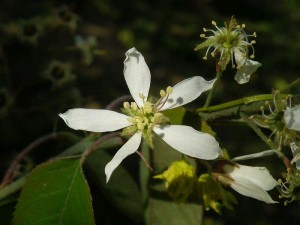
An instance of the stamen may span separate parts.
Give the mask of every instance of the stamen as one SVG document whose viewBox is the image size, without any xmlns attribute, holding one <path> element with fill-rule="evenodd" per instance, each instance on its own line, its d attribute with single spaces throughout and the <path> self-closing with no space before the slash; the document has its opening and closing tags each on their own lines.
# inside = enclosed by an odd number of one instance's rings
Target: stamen
<svg viewBox="0 0 300 225">
<path fill-rule="evenodd" d="M 166 96 L 166 92 L 163 90 L 161 90 L 160 93 L 160 95 L 162 98 Z"/>
<path fill-rule="evenodd" d="M 252 119 L 254 123 L 261 127 L 265 128 L 269 128 L 269 126 L 262 124 L 259 122 L 253 117 L 250 119 Z"/>
<path fill-rule="evenodd" d="M 138 107 L 136 103 L 135 102 L 131 102 L 131 108 L 135 111 L 137 111 Z"/>
<path fill-rule="evenodd" d="M 216 27 L 219 32 L 223 35 L 224 35 L 223 31 L 218 27 L 216 22 L 214 21 L 212 21 L 212 25 Z M 214 31 L 214 33 L 215 33 L 215 32 Z"/>
<path fill-rule="evenodd" d="M 207 49 L 205 56 L 202 58 L 205 60 L 207 60 L 207 55 L 209 51 L 212 46 L 211 44 Z"/>
<path fill-rule="evenodd" d="M 259 109 L 261 109 L 262 113 L 263 116 L 268 119 L 272 119 L 274 118 L 265 114 L 264 107 L 263 106 Z"/>
<path fill-rule="evenodd" d="M 275 111 L 278 112 L 279 111 L 277 105 L 276 99 L 276 95 L 280 93 L 279 92 L 277 89 L 274 94 L 273 100 L 274 108 L 275 106 Z"/>
<path fill-rule="evenodd" d="M 173 92 L 173 88 L 170 86 L 168 86 L 166 90 L 167 94 L 169 94 L 169 95 Z"/>
<path fill-rule="evenodd" d="M 123 106 L 125 109 L 129 109 L 130 107 L 130 106 L 129 102 L 125 102 L 124 101 Z"/>
<path fill-rule="evenodd" d="M 143 102 L 146 97 L 141 93 L 140 92 L 139 97 L 143 100 Z"/>
<path fill-rule="evenodd" d="M 269 109 L 269 111 L 272 113 L 270 114 L 275 114 L 270 105 L 268 105 Z"/>
</svg>

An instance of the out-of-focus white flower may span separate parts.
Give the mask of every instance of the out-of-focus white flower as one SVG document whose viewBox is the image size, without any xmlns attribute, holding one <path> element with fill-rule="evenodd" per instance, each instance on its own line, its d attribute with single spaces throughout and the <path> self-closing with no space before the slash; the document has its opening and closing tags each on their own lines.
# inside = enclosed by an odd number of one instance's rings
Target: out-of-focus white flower
<svg viewBox="0 0 300 225">
<path fill-rule="evenodd" d="M 200 96 L 202 92 L 211 89 L 215 80 L 207 81 L 203 78 L 199 76 L 192 77 L 181 82 L 160 92 L 161 98 L 155 103 L 148 102 L 148 97 L 151 75 L 148 67 L 141 53 L 134 48 L 132 48 L 126 52 L 126 58 L 124 62 L 124 74 L 127 85 L 132 96 L 135 102 L 125 102 L 122 110 L 124 114 L 108 110 L 84 109 L 78 108 L 69 110 L 65 113 L 60 115 L 69 127 L 78 130 L 83 130 L 95 132 L 104 132 L 113 131 L 124 128 L 122 134 L 126 136 L 132 136 L 118 151 L 110 162 L 106 165 L 105 170 L 107 181 L 109 180 L 112 173 L 122 161 L 129 155 L 134 153 L 138 148 L 141 142 L 142 137 L 146 140 L 150 147 L 153 147 L 152 138 L 154 132 L 164 140 L 169 145 L 180 152 L 189 156 L 204 159 L 213 159 L 217 158 L 221 151 L 219 145 L 213 136 L 198 131 L 189 126 L 177 125 L 169 125 L 169 119 L 162 114 L 161 111 L 178 107 L 187 104 Z"/>
<path fill-rule="evenodd" d="M 273 189 L 278 183 L 270 174 L 267 168 L 263 167 L 254 167 L 242 165 L 230 162 L 226 162 L 221 164 L 218 168 L 217 172 L 213 174 L 216 179 L 226 185 L 228 185 L 240 194 L 263 201 L 267 203 L 278 203 L 273 200 L 267 192 L 268 191 Z"/>
<path fill-rule="evenodd" d="M 224 71 L 226 68 L 228 63 L 231 61 L 232 67 L 237 67 L 237 72 L 234 79 L 240 84 L 248 83 L 251 75 L 262 65 L 259 62 L 252 60 L 254 57 L 254 49 L 253 45 L 256 43 L 255 40 L 249 41 L 248 38 L 251 37 L 257 37 L 255 32 L 251 35 L 247 35 L 243 29 L 245 28 L 245 24 L 239 25 L 233 16 L 229 24 L 225 23 L 225 27 L 218 27 L 215 21 L 212 21 L 212 25 L 217 29 L 215 30 L 203 28 L 204 32 L 210 32 L 213 34 L 210 36 L 206 36 L 205 34 L 201 34 L 200 37 L 207 39 L 202 43 L 196 46 L 195 50 L 207 48 L 206 55 L 202 58 L 207 60 L 207 56 L 212 48 L 211 56 L 213 57 L 217 56 L 219 65 L 221 70 Z M 250 56 L 251 60 L 248 56 L 249 52 L 249 46 L 252 50 L 252 54 Z"/>
</svg>

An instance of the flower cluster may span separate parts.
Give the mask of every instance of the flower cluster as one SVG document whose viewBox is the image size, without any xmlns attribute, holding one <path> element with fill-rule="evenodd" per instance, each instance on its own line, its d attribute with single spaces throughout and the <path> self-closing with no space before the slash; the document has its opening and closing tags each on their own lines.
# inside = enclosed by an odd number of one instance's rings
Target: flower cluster
<svg viewBox="0 0 300 225">
<path fill-rule="evenodd" d="M 270 113 L 266 114 L 264 107 L 261 108 L 262 112 L 262 115 L 256 115 L 251 117 L 256 124 L 261 127 L 271 130 L 272 132 L 269 138 L 271 141 L 272 136 L 275 136 L 275 142 L 278 146 L 279 151 L 282 145 L 287 145 L 293 142 L 295 142 L 299 139 L 300 123 L 300 105 L 293 107 L 291 105 L 291 101 L 290 97 L 288 102 L 284 99 L 276 99 L 277 93 L 275 92 L 273 100 L 274 110 L 269 104 L 267 108 Z"/>
<path fill-rule="evenodd" d="M 222 72 L 226 69 L 228 63 L 231 61 L 232 67 L 237 67 L 237 72 L 235 76 L 235 80 L 240 84 L 243 84 L 248 82 L 252 73 L 256 71 L 261 65 L 259 62 L 250 60 L 254 58 L 254 51 L 253 44 L 256 44 L 255 40 L 249 41 L 248 38 L 251 37 L 257 37 L 255 32 L 251 35 L 247 35 L 243 29 L 245 28 L 245 24 L 239 25 L 234 17 L 232 17 L 228 25 L 226 22 L 224 27 L 218 27 L 215 21 L 212 21 L 212 25 L 217 29 L 215 30 L 203 28 L 204 32 L 210 32 L 213 34 L 210 36 L 206 36 L 205 34 L 201 34 L 200 37 L 206 39 L 205 41 L 200 44 L 196 46 L 195 50 L 207 48 L 206 55 L 202 58 L 207 60 L 207 56 L 211 49 L 213 49 L 211 53 L 210 53 L 212 57 L 218 57 L 218 64 Z M 252 52 L 249 60 L 249 47 L 251 48 Z"/>
<path fill-rule="evenodd" d="M 95 132 L 106 132 L 118 130 L 124 128 L 122 134 L 126 136 L 131 136 L 129 140 L 122 146 L 105 168 L 106 177 L 108 182 L 113 172 L 124 159 L 131 154 L 137 151 L 143 136 L 151 148 L 153 147 L 152 138 L 153 132 L 160 137 L 169 145 L 180 152 L 189 156 L 204 159 L 213 159 L 217 158 L 221 151 L 219 145 L 213 136 L 198 131 L 189 126 L 179 125 L 170 125 L 168 118 L 164 116 L 161 112 L 165 110 L 182 106 L 194 100 L 198 97 L 205 91 L 211 89 L 215 80 L 207 81 L 203 78 L 199 76 L 192 77 L 181 82 L 160 92 L 161 98 L 155 103 L 148 102 L 148 97 L 151 75 L 148 67 L 141 53 L 134 48 L 130 48 L 126 53 L 126 58 L 124 62 L 124 74 L 127 85 L 134 100 L 132 103 L 125 102 L 122 110 L 124 114 L 108 110 L 88 109 L 77 108 L 68 110 L 66 113 L 59 115 L 69 127 L 78 130 L 83 130 Z"/>
</svg>

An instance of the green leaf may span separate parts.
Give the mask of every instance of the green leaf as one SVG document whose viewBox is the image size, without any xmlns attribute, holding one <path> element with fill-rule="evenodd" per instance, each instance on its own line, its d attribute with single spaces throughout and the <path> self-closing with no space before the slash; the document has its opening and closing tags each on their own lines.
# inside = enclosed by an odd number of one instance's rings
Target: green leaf
<svg viewBox="0 0 300 225">
<path fill-rule="evenodd" d="M 176 108 L 164 111 L 163 114 L 170 119 L 170 123 L 173 125 L 181 125 L 185 114 L 186 113 L 185 108 L 181 107 L 178 107 Z"/>
<path fill-rule="evenodd" d="M 95 185 L 103 192 L 108 201 L 112 204 L 125 215 L 131 219 L 137 222 L 141 222 L 143 219 L 143 208 L 141 192 L 137 184 L 131 175 L 124 167 L 127 159 L 122 162 L 117 168 L 114 172 L 109 182 L 106 184 L 106 177 L 104 172 L 104 168 L 107 163 L 112 159 L 112 156 L 102 149 L 99 151 L 95 151 L 89 156 L 85 162 L 85 167 L 87 174 L 91 176 Z"/>
<path fill-rule="evenodd" d="M 27 225 L 31 224 L 40 225 L 93 225 L 94 223 L 93 213 L 89 188 L 83 175 L 80 163 L 80 158 L 67 158 L 51 161 L 43 164 L 34 169 L 28 177 L 16 208 L 15 215 L 13 221 L 13 225 Z"/>
<path fill-rule="evenodd" d="M 165 142 L 159 137 L 159 136 L 155 135 L 153 137 L 154 149 L 152 152 L 152 165 L 156 175 L 157 173 L 161 173 L 166 169 L 167 169 L 170 164 L 175 161 L 182 159 L 183 155 L 179 152 L 170 146 Z"/>
<path fill-rule="evenodd" d="M 201 225 L 202 219 L 203 208 L 201 205 L 193 203 L 178 203 L 154 198 L 150 198 L 149 201 L 146 217 L 147 225 L 159 225 L 164 224 L 181 225 L 185 224 L 194 225 Z"/>
</svg>

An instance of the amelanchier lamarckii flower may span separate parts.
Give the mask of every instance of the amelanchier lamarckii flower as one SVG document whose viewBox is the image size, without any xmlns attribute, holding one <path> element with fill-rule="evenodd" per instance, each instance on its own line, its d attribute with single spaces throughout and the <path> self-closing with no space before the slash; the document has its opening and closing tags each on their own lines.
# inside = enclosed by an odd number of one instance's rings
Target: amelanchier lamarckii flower
<svg viewBox="0 0 300 225">
<path fill-rule="evenodd" d="M 267 203 L 278 203 L 273 200 L 267 192 L 267 191 L 272 190 L 279 183 L 272 177 L 267 168 L 263 167 L 254 167 L 242 165 L 236 163 L 230 162 L 225 162 L 220 165 L 219 164 L 217 172 L 214 172 L 213 175 L 217 180 L 226 185 L 228 185 L 240 194 L 263 201 Z"/>
<path fill-rule="evenodd" d="M 130 136 L 130 138 L 119 150 L 105 168 L 106 177 L 108 182 L 112 173 L 122 161 L 127 156 L 134 153 L 138 148 L 141 142 L 142 137 L 146 140 L 150 147 L 154 146 L 152 140 L 153 135 L 158 135 L 169 145 L 180 152 L 189 156 L 208 160 L 217 158 L 221 151 L 220 147 L 214 137 L 208 134 L 200 132 L 188 126 L 178 125 L 170 125 L 168 118 L 164 116 L 161 112 L 165 110 L 175 108 L 187 104 L 200 96 L 202 92 L 211 89 L 215 80 L 207 81 L 203 78 L 199 76 L 192 77 L 181 82 L 160 92 L 161 98 L 155 103 L 148 102 L 148 95 L 151 77 L 149 69 L 141 53 L 134 48 L 130 48 L 126 53 L 126 58 L 124 62 L 124 74 L 127 85 L 134 100 L 132 103 L 124 102 L 122 110 L 123 114 L 108 110 L 86 109 L 78 108 L 69 110 L 65 113 L 60 115 L 69 127 L 76 129 L 97 132 L 106 132 L 118 130 L 124 128 L 122 134 L 125 136 Z"/>
<path fill-rule="evenodd" d="M 225 27 L 218 27 L 215 21 L 212 21 L 212 25 L 217 29 L 215 30 L 203 28 L 204 32 L 211 32 L 213 35 L 207 36 L 201 33 L 200 37 L 206 39 L 205 41 L 196 46 L 195 50 L 199 50 L 207 47 L 206 55 L 202 58 L 207 60 L 207 56 L 211 49 L 213 49 L 210 56 L 218 58 L 218 63 L 222 72 L 226 69 L 228 63 L 231 61 L 232 67 L 237 67 L 237 72 L 234 78 L 239 84 L 243 84 L 248 82 L 251 75 L 262 65 L 259 62 L 252 60 L 255 56 L 254 55 L 254 49 L 253 45 L 256 43 L 255 40 L 249 41 L 249 37 L 256 37 L 256 32 L 251 35 L 247 35 L 243 29 L 245 28 L 245 24 L 239 25 L 233 16 L 229 24 L 225 23 Z M 252 48 L 253 53 L 250 56 L 251 59 L 248 58 L 249 48 Z"/>
</svg>

